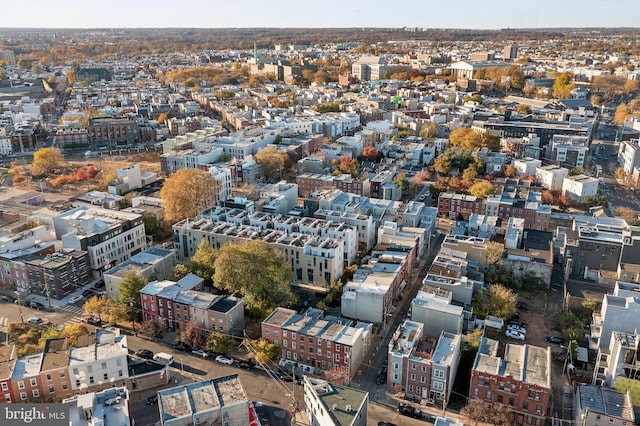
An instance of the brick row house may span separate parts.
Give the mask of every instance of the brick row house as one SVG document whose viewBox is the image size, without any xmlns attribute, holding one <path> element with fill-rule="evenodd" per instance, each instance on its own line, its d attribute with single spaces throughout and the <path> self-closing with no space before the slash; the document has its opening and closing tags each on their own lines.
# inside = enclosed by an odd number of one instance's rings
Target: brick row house
<svg viewBox="0 0 640 426">
<path fill-rule="evenodd" d="M 348 320 L 324 316 L 322 311 L 311 309 L 302 315 L 293 310 L 279 307 L 262 322 L 262 337 L 280 347 L 280 366 L 294 367 L 297 374 L 309 373 L 314 374 L 324 373 L 326 377 L 330 377 L 332 381 L 346 383 L 355 375 L 363 359 L 364 355 L 369 349 L 372 328 L 370 324 L 360 323 L 354 324 Z"/>
<path fill-rule="evenodd" d="M 198 323 L 203 330 L 212 331 L 233 335 L 244 328 L 244 306 L 243 301 L 234 297 L 216 295 L 201 291 L 203 279 L 191 274 L 176 282 L 166 280 L 149 282 L 140 292 L 141 298 L 143 321 L 159 320 L 165 323 L 170 331 L 178 330 L 191 321 Z"/>
<path fill-rule="evenodd" d="M 483 337 L 471 373 L 469 399 L 477 399 L 488 404 L 502 404 L 509 407 L 512 424 L 543 425 L 552 412 L 551 355 L 550 347 L 544 348 L 528 345 L 506 344 L 502 358 L 497 355 L 499 342 L 494 340 Z"/>
</svg>

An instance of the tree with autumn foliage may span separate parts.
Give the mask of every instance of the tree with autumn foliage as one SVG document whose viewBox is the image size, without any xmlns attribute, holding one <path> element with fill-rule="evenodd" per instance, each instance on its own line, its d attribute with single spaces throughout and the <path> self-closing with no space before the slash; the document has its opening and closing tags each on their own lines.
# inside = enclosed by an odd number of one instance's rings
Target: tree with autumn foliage
<svg viewBox="0 0 640 426">
<path fill-rule="evenodd" d="M 337 163 L 337 170 L 342 173 L 350 174 L 353 177 L 357 177 L 360 172 L 360 164 L 357 160 L 352 158 L 348 155 L 342 155 L 339 159 Z"/>
<path fill-rule="evenodd" d="M 517 171 L 516 167 L 512 164 L 506 165 L 504 173 L 506 177 L 510 178 L 514 178 L 516 175 Z"/>
<path fill-rule="evenodd" d="M 32 173 L 36 175 L 44 173 L 50 173 L 61 165 L 64 161 L 64 157 L 58 148 L 47 147 L 37 150 L 34 154 L 32 165 Z"/>
<path fill-rule="evenodd" d="M 189 217 L 195 217 L 197 213 L 214 203 L 217 194 L 219 190 L 219 184 L 209 172 L 197 169 L 183 168 L 176 171 L 173 175 L 166 179 L 160 193 L 160 197 L 164 203 L 164 220 L 170 223 L 174 223 Z"/>
<path fill-rule="evenodd" d="M 363 148 L 362 157 L 366 158 L 368 160 L 372 161 L 376 161 L 379 159 L 380 151 L 376 148 L 372 146 L 367 146 Z"/>
<path fill-rule="evenodd" d="M 451 132 L 449 137 L 451 146 L 454 148 L 458 148 L 470 151 L 475 151 L 481 148 L 486 148 L 492 151 L 498 151 L 500 147 L 499 144 L 499 139 L 486 133 L 480 132 L 467 127 L 461 127 Z"/>
<path fill-rule="evenodd" d="M 201 325 L 194 321 L 190 321 L 181 327 L 179 334 L 179 340 L 184 343 L 194 348 L 198 348 L 203 347 L 206 343 L 206 338 L 204 330 L 199 326 Z"/>
<path fill-rule="evenodd" d="M 265 339 L 261 339 L 253 340 L 246 338 L 244 340 L 245 347 L 247 347 L 250 353 L 254 358 L 260 365 L 266 364 L 274 360 L 278 357 L 280 351 L 278 347 L 274 344 Z"/>
<path fill-rule="evenodd" d="M 571 92 L 575 87 L 575 83 L 573 83 L 573 75 L 568 72 L 564 72 L 557 76 L 554 83 L 553 88 L 553 96 L 558 99 L 567 99 L 571 97 Z"/>
<path fill-rule="evenodd" d="M 256 162 L 262 165 L 265 177 L 272 182 L 281 178 L 284 167 L 287 160 L 287 154 L 279 150 L 277 146 L 270 146 L 260 150 L 255 156 Z"/>
</svg>

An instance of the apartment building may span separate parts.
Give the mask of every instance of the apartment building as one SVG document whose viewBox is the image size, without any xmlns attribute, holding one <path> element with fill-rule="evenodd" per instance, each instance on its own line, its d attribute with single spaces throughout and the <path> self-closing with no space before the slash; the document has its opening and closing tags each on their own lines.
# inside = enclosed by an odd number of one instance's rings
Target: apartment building
<svg viewBox="0 0 640 426">
<path fill-rule="evenodd" d="M 12 369 L 10 385 L 11 384 L 12 403 L 21 403 L 37 401 L 44 397 L 43 384 L 40 375 L 43 353 L 36 353 L 16 359 Z"/>
<path fill-rule="evenodd" d="M 24 259 L 24 263 L 26 267 L 29 283 L 30 293 L 59 300 L 89 283 L 90 281 L 88 252 L 74 249 L 63 249 L 54 253 L 43 256 L 30 256 Z"/>
<path fill-rule="evenodd" d="M 368 407 L 369 393 L 364 391 L 305 375 L 303 379 L 305 408 L 307 415 L 313 425 L 334 426 L 366 426 L 368 419 Z"/>
<path fill-rule="evenodd" d="M 545 424 L 546 420 L 551 414 L 552 401 L 551 370 L 551 347 L 543 348 L 527 345 L 506 344 L 503 357 L 497 356 L 499 342 L 483 337 L 471 371 L 471 377 L 469 399 L 476 399 L 488 404 L 502 404 L 509 407 L 510 419 L 513 424 L 524 424 L 540 426 Z"/>
<path fill-rule="evenodd" d="M 264 231 L 258 227 L 224 222 L 217 222 L 206 219 L 201 219 L 195 222 L 183 221 L 173 225 L 174 235 L 174 247 L 178 254 L 179 259 L 186 259 L 194 254 L 200 241 L 205 238 L 213 247 L 218 248 L 229 242 L 238 242 L 256 239 L 260 239 L 269 244 L 280 253 L 285 262 L 289 267 L 294 281 L 293 285 L 310 288 L 316 291 L 326 291 L 331 283 L 339 279 L 342 274 L 344 262 L 344 243 L 342 239 L 307 235 L 296 232 L 289 232 L 278 230 L 268 230 Z"/>
<path fill-rule="evenodd" d="M 118 300 L 120 284 L 129 273 L 134 273 L 143 277 L 147 282 L 152 281 L 169 279 L 172 275 L 175 264 L 175 252 L 158 246 L 152 246 L 141 252 L 132 256 L 131 258 L 108 270 L 104 273 L 103 277 L 107 294 L 112 300 Z"/>
<path fill-rule="evenodd" d="M 513 164 L 515 168 L 518 175 L 529 176 L 535 176 L 536 170 L 543 165 L 542 164 L 541 160 L 532 158 L 520 158 L 514 160 Z"/>
<path fill-rule="evenodd" d="M 446 289 L 425 284 L 411 302 L 410 319 L 423 325 L 423 333 L 428 336 L 438 336 L 442 332 L 453 334 L 462 334 L 465 316 L 464 307 L 452 304 L 452 291 Z"/>
<path fill-rule="evenodd" d="M 194 424 L 251 425 L 251 418 L 257 418 L 256 414 L 246 394 L 239 377 L 237 373 L 198 382 L 183 384 L 167 389 L 163 389 L 158 392 L 158 409 L 160 413 L 160 426 L 174 426 Z"/>
<path fill-rule="evenodd" d="M 127 260 L 132 256 L 144 250 L 147 244 L 145 230 L 141 215 L 131 212 L 116 211 L 86 206 L 81 206 L 59 214 L 53 218 L 54 226 L 57 238 L 62 240 L 64 248 L 80 250 L 88 252 L 90 273 L 95 278 L 100 276 L 108 269 Z"/>
<path fill-rule="evenodd" d="M 369 349 L 372 329 L 371 324 L 358 323 L 354 326 L 342 319 L 323 315 L 322 311 L 311 309 L 304 314 L 299 314 L 294 310 L 278 307 L 262 322 L 261 331 L 261 337 L 280 347 L 280 365 L 294 365 L 304 373 L 317 374 L 324 374 L 328 377 L 332 377 L 332 382 L 345 384 L 355 376 L 364 356 Z"/>
<path fill-rule="evenodd" d="M 113 149 L 125 145 L 134 145 L 141 142 L 140 128 L 136 122 L 127 118 L 90 118 L 87 128 L 88 137 L 91 144 L 97 146 L 104 146 Z"/>
<path fill-rule="evenodd" d="M 489 216 L 495 216 L 501 219 L 514 217 L 524 219 L 525 229 L 530 229 L 544 231 L 548 230 L 550 221 L 551 211 L 551 206 L 542 204 L 542 194 L 539 192 L 530 191 L 523 189 L 518 189 L 510 191 L 505 188 L 498 194 L 494 194 L 487 196 L 485 203 L 486 207 L 485 214 Z"/>
<path fill-rule="evenodd" d="M 446 408 L 452 389 L 459 361 L 461 340 L 459 335 L 441 332 L 438 336 L 428 336 L 424 334 L 423 324 L 405 319 L 394 333 L 388 347 L 388 370 L 387 391 L 391 393 L 403 392 L 408 396 L 422 400 L 429 405 L 433 405 Z"/>
<path fill-rule="evenodd" d="M 640 140 L 636 139 L 632 139 L 627 141 L 625 140 L 621 141 L 618 154 L 618 162 L 628 176 L 632 176 L 635 167 L 640 167 Z"/>
<path fill-rule="evenodd" d="M 581 384 L 576 387 L 574 402 L 575 406 L 574 411 L 574 423 L 579 423 L 585 426 L 598 426 L 604 424 L 619 426 L 623 426 L 635 424 L 636 417 L 633 403 L 628 392 L 623 392 L 613 389 L 585 384 Z"/>
<path fill-rule="evenodd" d="M 598 195 L 599 181 L 598 179 L 584 175 L 575 175 L 573 176 L 568 176 L 563 179 L 562 190 L 571 200 L 578 202 L 584 202 L 587 197 L 595 197 Z"/>
<path fill-rule="evenodd" d="M 564 178 L 568 177 L 568 169 L 555 165 L 549 165 L 545 166 L 537 167 L 535 176 L 538 181 L 545 189 L 552 190 L 561 191 Z"/>
<path fill-rule="evenodd" d="M 601 359 L 609 357 L 606 355 L 610 350 L 609 346 L 614 332 L 629 333 L 635 333 L 636 327 L 634 319 L 640 315 L 640 300 L 636 297 L 640 291 L 640 284 L 634 283 L 628 283 L 617 281 L 614 287 L 613 293 L 604 295 L 601 308 L 599 312 L 594 312 L 592 316 L 592 322 L 590 328 L 590 349 L 599 351 L 602 349 L 603 353 L 599 353 L 596 365 L 600 365 Z M 600 374 L 597 370 L 596 374 Z"/>
<path fill-rule="evenodd" d="M 486 265 L 487 247 L 488 239 L 472 236 L 447 234 L 441 246 L 441 250 L 444 254 L 453 256 L 457 258 L 465 259 L 469 261 L 477 262 L 479 269 L 483 269 Z"/>
</svg>

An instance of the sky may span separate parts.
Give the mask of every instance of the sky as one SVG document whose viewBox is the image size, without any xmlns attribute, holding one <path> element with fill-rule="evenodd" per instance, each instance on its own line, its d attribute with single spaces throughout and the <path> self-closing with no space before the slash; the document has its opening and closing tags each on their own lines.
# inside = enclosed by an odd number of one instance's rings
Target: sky
<svg viewBox="0 0 640 426">
<path fill-rule="evenodd" d="M 80 0 L 3 0 L 0 9 L 0 28 L 238 28 L 271 27 L 285 28 L 386 27 L 466 28 L 473 29 L 587 27 L 640 27 L 640 3 L 636 0 L 407 0 L 235 0 L 112 0 L 102 1 Z"/>
</svg>

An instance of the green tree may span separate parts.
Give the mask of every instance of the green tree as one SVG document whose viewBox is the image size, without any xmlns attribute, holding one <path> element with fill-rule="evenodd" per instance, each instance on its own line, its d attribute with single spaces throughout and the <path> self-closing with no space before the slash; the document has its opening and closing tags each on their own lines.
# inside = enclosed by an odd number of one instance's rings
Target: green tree
<svg viewBox="0 0 640 426">
<path fill-rule="evenodd" d="M 36 175 L 51 172 L 62 164 L 65 159 L 58 148 L 46 147 L 48 148 L 42 148 L 35 152 L 32 167 L 32 173 Z"/>
<path fill-rule="evenodd" d="M 278 357 L 279 353 L 279 348 L 275 344 L 271 343 L 265 339 L 252 340 L 247 339 L 246 338 L 244 342 L 246 347 L 248 347 L 250 352 L 253 356 L 256 361 L 261 365 L 266 364 L 274 360 Z"/>
<path fill-rule="evenodd" d="M 127 310 L 127 320 L 137 320 L 141 314 L 142 310 L 140 292 L 146 285 L 147 283 L 146 279 L 141 275 L 133 271 L 131 271 L 126 274 L 124 279 L 120 282 L 118 303 Z"/>
<path fill-rule="evenodd" d="M 517 296 L 513 291 L 500 284 L 492 284 L 486 289 L 479 292 L 473 303 L 474 311 L 479 318 L 483 319 L 490 315 L 501 318 L 505 320 L 513 316 L 516 312 Z"/>
<path fill-rule="evenodd" d="M 209 334 L 207 341 L 206 349 L 211 352 L 224 354 L 225 353 L 236 349 L 236 343 L 234 339 L 230 336 L 217 332 L 213 332 Z"/>
<path fill-rule="evenodd" d="M 183 264 L 176 264 L 174 267 L 172 275 L 171 280 L 176 281 L 178 281 L 186 276 L 191 272 L 188 266 Z"/>
<path fill-rule="evenodd" d="M 575 88 L 575 84 L 572 81 L 572 74 L 568 72 L 564 72 L 557 76 L 554 83 L 553 88 L 553 96 L 558 99 L 568 99 L 571 95 L 571 91 Z"/>
<path fill-rule="evenodd" d="M 195 217 L 198 212 L 213 204 L 219 191 L 219 182 L 215 180 L 211 174 L 204 170 L 186 168 L 182 168 L 175 172 L 172 176 L 165 180 L 164 184 L 160 192 L 160 197 L 164 203 L 163 207 L 165 220 L 170 223 L 174 223 L 189 217 Z"/>
<path fill-rule="evenodd" d="M 198 245 L 196 251 L 190 260 L 188 267 L 190 271 L 206 280 L 209 284 L 212 282 L 215 270 L 214 265 L 217 255 L 217 250 L 210 245 L 207 240 L 203 238 Z"/>
<path fill-rule="evenodd" d="M 401 188 L 401 189 L 404 194 L 407 190 L 409 186 L 409 181 L 406 176 L 406 173 L 402 172 L 396 174 L 395 178 L 393 179 L 393 183 L 397 185 Z"/>
<path fill-rule="evenodd" d="M 288 267 L 283 261 L 278 252 L 269 244 L 260 240 L 251 240 L 246 242 L 236 243 L 227 243 L 220 248 L 214 266 L 214 286 L 238 295 L 242 297 L 248 311 L 257 317 L 265 317 L 278 306 L 287 306 L 295 301 L 295 297 L 290 288 L 290 272 Z"/>
</svg>

